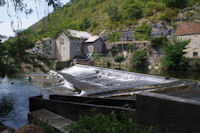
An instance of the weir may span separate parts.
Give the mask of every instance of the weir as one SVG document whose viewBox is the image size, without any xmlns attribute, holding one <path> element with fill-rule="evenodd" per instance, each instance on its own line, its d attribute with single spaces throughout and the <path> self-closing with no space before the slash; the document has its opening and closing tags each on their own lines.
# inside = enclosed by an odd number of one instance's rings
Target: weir
<svg viewBox="0 0 200 133">
<path fill-rule="evenodd" d="M 170 79 L 163 77 L 156 76 L 136 73 L 123 71 L 104 68 L 82 65 L 76 65 L 72 67 L 59 72 L 63 77 L 75 86 L 81 90 L 85 92 L 83 96 L 104 96 L 112 94 L 129 90 L 135 91 L 139 87 L 141 92 L 141 90 L 146 90 L 149 88 L 157 88 L 163 86 L 168 86 L 176 84 L 180 84 L 178 79 Z M 146 89 L 146 86 L 150 86 L 148 87 Z"/>
</svg>

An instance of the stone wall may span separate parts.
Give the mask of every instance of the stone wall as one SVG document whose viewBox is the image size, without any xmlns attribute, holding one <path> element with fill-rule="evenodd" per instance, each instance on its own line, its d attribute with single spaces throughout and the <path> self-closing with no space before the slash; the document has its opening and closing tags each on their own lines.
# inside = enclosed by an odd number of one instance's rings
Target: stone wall
<svg viewBox="0 0 200 133">
<path fill-rule="evenodd" d="M 161 130 L 162 131 L 168 131 L 168 133 L 199 133 L 200 117 L 199 113 L 200 111 L 200 102 L 176 97 L 159 94 L 153 93 L 145 92 L 138 95 L 137 94 L 136 101 L 136 106 L 137 122 L 141 125 L 148 126 L 146 127 L 153 126 L 158 126 Z"/>
</svg>

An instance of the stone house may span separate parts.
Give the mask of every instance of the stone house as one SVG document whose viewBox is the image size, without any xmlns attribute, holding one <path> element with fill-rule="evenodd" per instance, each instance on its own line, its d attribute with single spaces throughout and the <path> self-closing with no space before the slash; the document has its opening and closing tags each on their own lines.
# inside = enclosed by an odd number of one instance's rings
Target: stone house
<svg viewBox="0 0 200 133">
<path fill-rule="evenodd" d="M 185 51 L 183 52 L 186 52 L 185 57 L 190 58 L 200 58 L 200 23 L 196 23 L 192 22 L 193 23 L 188 23 L 180 25 L 177 28 L 175 34 L 179 39 L 186 40 L 190 40 L 190 42 L 186 47 Z"/>
<path fill-rule="evenodd" d="M 105 44 L 101 39 L 99 36 L 93 36 L 87 32 L 74 30 L 64 30 L 57 34 L 55 40 L 53 40 L 49 38 L 48 39 L 46 38 L 41 41 L 36 42 L 35 45 L 37 47 L 41 50 L 37 50 L 44 55 L 45 55 L 50 59 L 52 59 L 62 61 L 66 61 L 71 60 L 75 58 L 86 58 L 93 53 L 100 53 L 104 52 L 104 48 Z M 48 47 L 47 49 L 44 47 Z"/>
<path fill-rule="evenodd" d="M 56 45 L 55 40 L 54 40 L 50 38 L 43 38 L 42 41 L 37 41 L 35 44 L 35 46 L 32 50 L 33 53 L 38 53 L 48 57 L 48 58 L 52 60 L 56 60 L 57 59 L 56 56 Z"/>
</svg>

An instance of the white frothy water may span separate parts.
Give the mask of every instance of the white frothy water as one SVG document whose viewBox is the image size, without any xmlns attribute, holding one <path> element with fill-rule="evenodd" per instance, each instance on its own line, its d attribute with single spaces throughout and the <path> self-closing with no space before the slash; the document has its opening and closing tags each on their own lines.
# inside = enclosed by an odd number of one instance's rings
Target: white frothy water
<svg viewBox="0 0 200 133">
<path fill-rule="evenodd" d="M 99 69 L 95 67 L 85 66 L 78 65 L 61 71 L 59 72 L 64 73 L 71 75 L 75 77 L 83 77 L 89 75 L 97 75 L 98 78 L 102 78 L 110 80 L 121 81 L 121 82 L 132 81 L 146 81 L 160 83 L 170 82 L 170 80 L 167 80 L 164 78 L 159 77 L 150 75 L 139 74 L 120 71 L 115 70 L 103 69 Z"/>
<path fill-rule="evenodd" d="M 97 70 L 93 68 L 86 68 L 77 66 L 73 66 L 73 67 L 65 69 L 60 71 L 61 73 L 65 73 L 73 76 L 78 76 L 82 75 L 95 74 L 97 73 Z"/>
<path fill-rule="evenodd" d="M 59 84 L 63 86 L 64 87 L 65 87 L 70 90 L 73 91 L 75 91 L 75 89 L 73 85 L 74 84 L 69 83 L 62 75 L 52 70 L 49 71 L 49 76 L 55 76 L 59 77 L 60 84 L 59 82 Z"/>
</svg>

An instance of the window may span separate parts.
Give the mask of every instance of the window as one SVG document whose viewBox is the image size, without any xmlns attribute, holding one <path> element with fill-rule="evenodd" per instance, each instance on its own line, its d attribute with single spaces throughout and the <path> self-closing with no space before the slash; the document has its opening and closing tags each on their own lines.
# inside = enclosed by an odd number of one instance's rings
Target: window
<svg viewBox="0 0 200 133">
<path fill-rule="evenodd" d="M 49 47 L 50 52 L 51 51 L 51 47 Z"/>
<path fill-rule="evenodd" d="M 193 56 L 196 57 L 198 56 L 198 52 L 193 52 Z"/>
</svg>

